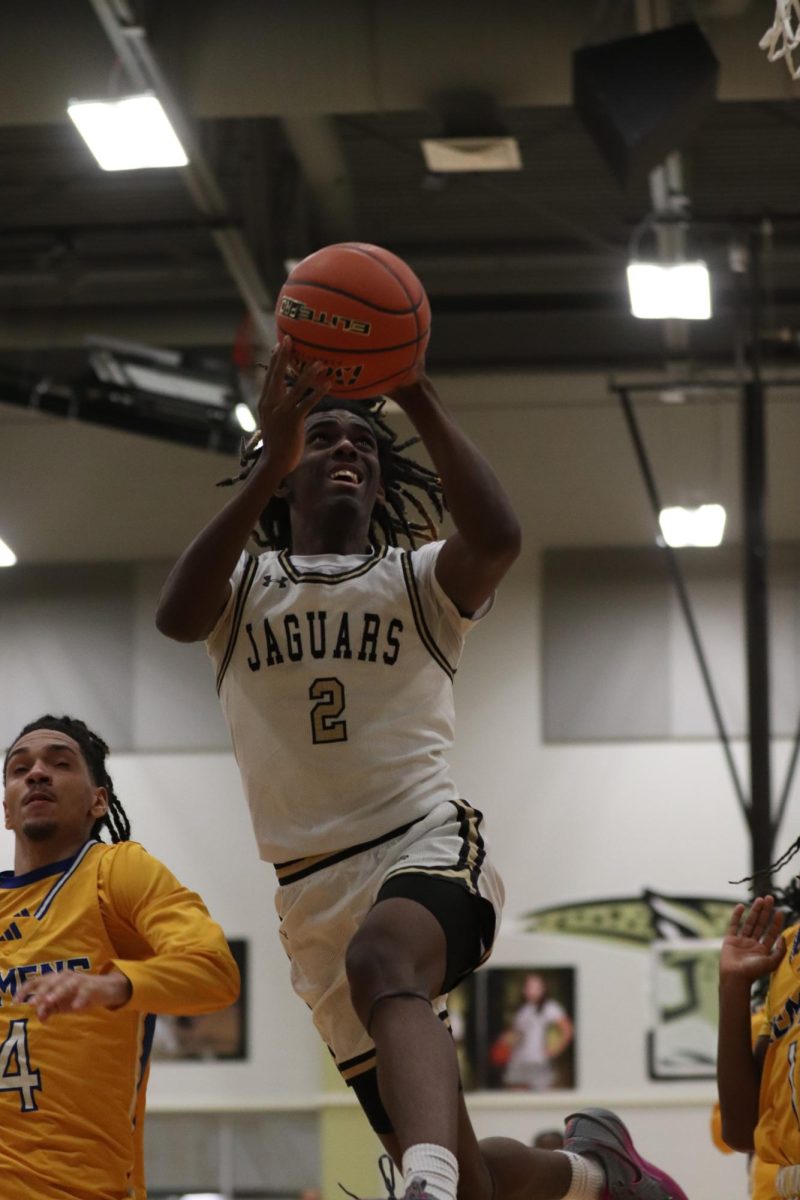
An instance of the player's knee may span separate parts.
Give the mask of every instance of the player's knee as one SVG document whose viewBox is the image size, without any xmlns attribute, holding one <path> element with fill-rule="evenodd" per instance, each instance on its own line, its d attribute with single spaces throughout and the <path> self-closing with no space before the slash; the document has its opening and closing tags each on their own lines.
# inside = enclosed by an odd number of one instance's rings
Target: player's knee
<svg viewBox="0 0 800 1200">
<path fill-rule="evenodd" d="M 351 941 L 346 952 L 345 967 L 353 1006 L 362 1021 L 366 1021 L 375 997 L 394 988 L 412 986 L 397 959 L 397 949 L 389 937 L 358 934 Z"/>
</svg>

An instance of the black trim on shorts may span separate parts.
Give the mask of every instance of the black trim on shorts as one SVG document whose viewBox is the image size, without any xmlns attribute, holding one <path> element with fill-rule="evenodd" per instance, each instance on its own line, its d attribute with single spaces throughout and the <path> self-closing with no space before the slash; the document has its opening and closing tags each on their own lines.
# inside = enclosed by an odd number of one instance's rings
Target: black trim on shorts
<svg viewBox="0 0 800 1200">
<path fill-rule="evenodd" d="M 446 968 L 439 994 L 444 995 L 475 970 L 487 955 L 495 937 L 496 915 L 490 902 L 469 890 L 464 882 L 419 871 L 407 870 L 390 875 L 379 890 L 375 903 L 395 897 L 410 899 L 422 905 L 436 918 L 443 930 L 446 941 Z"/>
<path fill-rule="evenodd" d="M 418 818 L 375 838 L 346 848 L 336 853 L 310 856 L 273 864 L 276 873 L 279 886 L 284 886 L 315 873 L 329 866 L 343 861 L 353 856 L 401 836 L 429 814 L 424 814 Z"/>
</svg>

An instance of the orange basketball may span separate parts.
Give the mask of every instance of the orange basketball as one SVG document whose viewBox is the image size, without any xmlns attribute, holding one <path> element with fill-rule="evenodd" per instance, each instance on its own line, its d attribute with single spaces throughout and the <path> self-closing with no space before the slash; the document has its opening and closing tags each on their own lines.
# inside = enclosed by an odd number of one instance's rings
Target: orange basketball
<svg viewBox="0 0 800 1200">
<path fill-rule="evenodd" d="M 403 260 L 379 246 L 355 242 L 330 245 L 306 257 L 293 268 L 279 294 L 276 306 L 278 340 L 289 333 L 298 358 L 326 362 L 333 378 L 332 395 L 360 399 L 378 396 L 399 384 L 422 359 L 430 336 L 430 304 L 420 280 Z"/>
</svg>

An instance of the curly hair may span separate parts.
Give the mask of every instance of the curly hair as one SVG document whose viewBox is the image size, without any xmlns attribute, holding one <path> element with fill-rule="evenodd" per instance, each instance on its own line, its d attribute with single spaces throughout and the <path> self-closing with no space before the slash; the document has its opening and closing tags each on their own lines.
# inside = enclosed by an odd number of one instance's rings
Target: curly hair
<svg viewBox="0 0 800 1200">
<path fill-rule="evenodd" d="M 8 758 L 15 745 L 25 734 L 42 729 L 66 734 L 78 744 L 94 785 L 105 789 L 108 795 L 108 809 L 105 815 L 97 820 L 92 827 L 90 837 L 101 840 L 102 827 L 108 828 L 111 841 L 115 843 L 129 840 L 131 829 L 130 822 L 114 790 L 113 783 L 105 765 L 109 749 L 106 743 L 81 720 L 67 716 L 57 717 L 47 714 L 27 724 L 15 738 L 5 755 L 2 775 L 5 782 Z"/>
<path fill-rule="evenodd" d="M 379 463 L 385 494 L 385 503 L 377 503 L 372 513 L 369 534 L 371 544 L 376 547 L 386 544 L 397 545 L 400 538 L 405 538 L 413 548 L 421 541 L 431 541 L 437 537 L 437 522 L 442 519 L 445 505 L 440 478 L 433 470 L 404 456 L 404 451 L 421 440 L 415 436 L 400 443 L 383 416 L 385 398 L 355 402 L 342 398 L 326 396 L 312 409 L 314 413 L 344 409 L 357 415 L 368 423 L 376 439 Z M 263 548 L 291 550 L 291 529 L 288 503 L 281 497 L 273 496 L 261 515 L 254 538 Z M 247 478 L 262 450 L 262 435 L 258 430 L 242 443 L 239 474 L 219 482 L 218 486 L 233 485 Z M 413 490 L 423 493 L 435 511 L 435 519 Z M 413 518 L 408 509 L 414 509 Z"/>
</svg>

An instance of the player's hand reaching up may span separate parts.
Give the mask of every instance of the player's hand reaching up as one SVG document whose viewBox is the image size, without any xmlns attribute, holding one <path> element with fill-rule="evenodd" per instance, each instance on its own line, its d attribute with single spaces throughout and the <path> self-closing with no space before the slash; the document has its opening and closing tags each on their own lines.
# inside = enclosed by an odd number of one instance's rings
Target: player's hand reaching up
<svg viewBox="0 0 800 1200">
<path fill-rule="evenodd" d="M 753 981 L 763 975 L 776 969 L 785 953 L 785 944 L 781 934 L 783 926 L 783 915 L 775 907 L 774 896 L 756 897 L 749 909 L 743 904 L 738 904 L 734 909 L 722 945 L 720 956 L 720 979 L 735 979 Z"/>
<path fill-rule="evenodd" d="M 126 1003 L 130 998 L 132 990 L 130 981 L 120 970 L 113 968 L 105 974 L 95 974 L 82 971 L 67 970 L 60 973 L 34 977 L 27 980 L 17 992 L 16 1001 L 33 1005 L 40 1020 L 44 1022 L 53 1014 L 60 1013 L 81 1012 L 97 1007 L 116 1008 Z"/>
<path fill-rule="evenodd" d="M 330 381 L 326 366 L 320 362 L 292 362 L 293 346 L 290 336 L 286 335 L 273 349 L 258 406 L 258 420 L 263 443 L 262 462 L 269 464 L 271 472 L 276 470 L 281 477 L 288 475 L 298 464 L 302 456 L 304 445 L 304 420 L 313 407 L 329 391 Z M 293 378 L 286 378 L 291 371 Z"/>
</svg>

